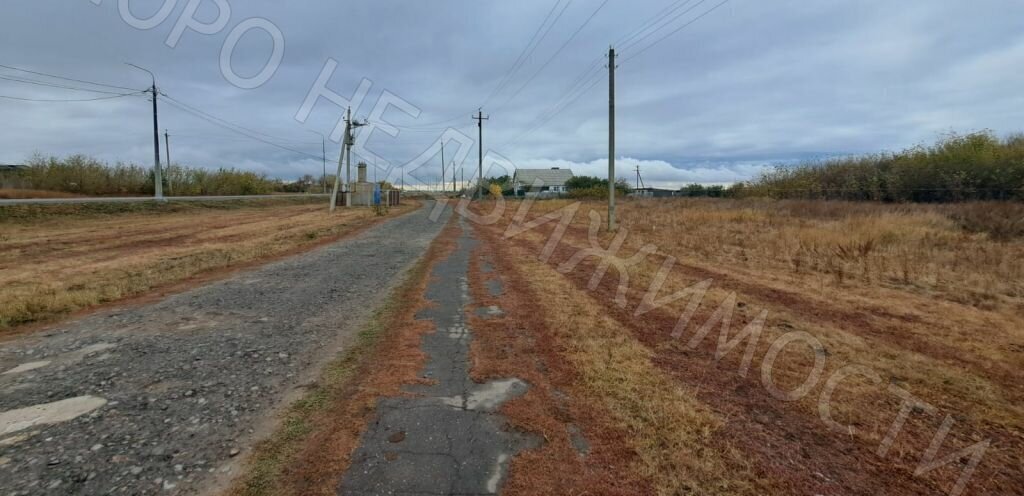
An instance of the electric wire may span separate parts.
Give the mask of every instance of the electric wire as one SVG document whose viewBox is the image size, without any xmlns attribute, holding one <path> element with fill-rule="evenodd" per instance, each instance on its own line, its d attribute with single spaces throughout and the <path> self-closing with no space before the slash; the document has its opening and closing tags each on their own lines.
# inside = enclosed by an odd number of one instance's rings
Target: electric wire
<svg viewBox="0 0 1024 496">
<path fill-rule="evenodd" d="M 549 25 L 548 22 L 555 11 L 562 2 L 558 0 L 552 7 L 545 19 L 534 34 L 519 56 L 510 68 L 501 79 L 498 85 L 492 91 L 480 106 L 486 106 L 491 100 L 495 96 L 511 81 L 511 77 L 533 54 L 562 16 L 571 4 L 572 0 L 567 1 L 558 14 Z M 548 28 L 540 35 L 546 24 Z"/>
<path fill-rule="evenodd" d="M 62 103 L 60 102 L 87 102 L 122 98 L 139 95 L 146 92 L 137 92 L 139 93 L 127 94 L 122 94 L 92 98 L 80 99 L 41 99 L 17 97 L 4 95 L 0 95 L 0 98 L 11 100 L 31 102 Z"/>
<path fill-rule="evenodd" d="M 689 21 L 677 27 L 663 36 L 657 39 L 652 43 L 637 51 L 632 53 L 626 58 L 625 57 L 624 62 L 632 59 L 638 56 L 647 50 L 663 41 L 715 11 L 722 6 L 731 0 L 722 0 L 721 2 Z M 707 0 L 703 0 L 696 5 L 699 5 Z M 640 40 L 630 45 L 635 46 Z"/>
<path fill-rule="evenodd" d="M 667 6 L 642 24 L 635 30 L 616 41 L 612 46 L 620 47 L 634 38 L 638 36 L 663 20 L 673 12 L 683 7 L 694 0 L 677 0 Z"/>
<path fill-rule="evenodd" d="M 15 76 L 4 75 L 0 75 L 0 79 L 15 82 L 34 85 L 79 91 L 103 94 L 120 95 L 124 95 L 124 92 L 117 92 L 77 87 L 28 79 Z M 133 89 L 130 91 L 147 91 L 145 90 Z"/>
<path fill-rule="evenodd" d="M 299 150 L 285 146 L 249 133 L 231 126 L 227 121 L 221 122 L 221 119 L 193 109 L 186 105 L 167 97 L 166 102 L 171 106 L 177 109 L 209 123 L 226 129 L 235 133 L 277 148 L 294 153 L 310 157 L 319 160 L 323 159 L 321 155 L 315 155 Z"/>
<path fill-rule="evenodd" d="M 75 82 L 98 86 L 131 91 L 136 91 L 136 89 L 127 87 L 96 82 L 45 73 L 11 66 L 0 64 L 0 68 L 3 68 L 52 78 Z"/>
<path fill-rule="evenodd" d="M 560 54 L 593 19 L 607 4 L 609 0 L 604 0 L 590 15 L 569 37 L 523 85 L 505 101 L 499 110 L 512 101 L 517 96 Z"/>
</svg>

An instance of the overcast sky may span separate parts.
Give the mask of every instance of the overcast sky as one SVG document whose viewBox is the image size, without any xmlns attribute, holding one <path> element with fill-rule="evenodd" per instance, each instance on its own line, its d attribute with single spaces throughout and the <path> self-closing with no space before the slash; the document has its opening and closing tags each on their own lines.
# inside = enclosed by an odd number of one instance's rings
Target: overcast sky
<svg viewBox="0 0 1024 496">
<path fill-rule="evenodd" d="M 150 84 L 149 75 L 124 64 L 129 61 L 156 72 L 158 88 L 171 98 L 208 114 L 207 121 L 161 97 L 160 128 L 170 130 L 172 160 L 191 166 L 247 168 L 285 179 L 321 172 L 320 138 L 312 132 L 331 133 L 344 110 L 321 97 L 303 123 L 296 117 L 329 60 L 338 64 L 326 87 L 353 103 L 355 115 L 378 123 L 378 129 L 363 128 L 359 138 L 365 160 L 392 167 L 392 180 L 405 163 L 407 173 L 429 182 L 440 173 L 437 141 L 448 127 L 475 141 L 477 129 L 469 114 L 484 106 L 484 151 L 493 157 L 491 176 L 513 167 L 570 167 L 578 174 L 606 174 L 608 86 L 604 57 L 610 44 L 617 45 L 617 154 L 622 178 L 639 162 L 647 184 L 674 186 L 690 182 L 731 182 L 753 177 L 765 166 L 822 156 L 892 150 L 933 141 L 944 133 L 989 129 L 999 134 L 1023 130 L 1024 89 L 1024 3 L 1017 0 L 867 0 L 801 1 L 710 0 L 384 1 L 366 2 L 236 0 L 6 0 L 0 8 L 0 65 L 141 90 Z M 153 164 L 152 113 L 146 98 L 134 96 L 86 102 L 32 102 L 0 98 L 0 163 L 22 163 L 34 153 L 49 155 L 87 154 L 105 160 Z M 119 96 L 33 84 L 28 81 L 82 88 L 83 84 L 0 67 L 0 96 L 63 100 Z M 450 142 L 447 155 L 464 161 L 467 180 L 476 166 L 476 150 Z M 209 122 L 209 115 L 243 127 L 247 137 Z M 198 2 L 197 31 L 181 18 Z M 328 163 L 336 162 L 339 144 L 328 142 Z M 274 64 L 274 48 L 284 49 L 280 64 Z M 87 87 L 115 93 L 128 91 L 104 86 Z M 366 98 L 353 98 L 362 83 Z M 226 52 L 231 67 L 221 67 Z"/>
</svg>

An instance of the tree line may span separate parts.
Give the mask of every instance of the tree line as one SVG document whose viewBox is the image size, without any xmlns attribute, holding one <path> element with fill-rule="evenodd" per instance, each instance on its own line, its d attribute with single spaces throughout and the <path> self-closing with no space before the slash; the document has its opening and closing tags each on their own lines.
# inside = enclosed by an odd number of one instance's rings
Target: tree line
<svg viewBox="0 0 1024 496">
<path fill-rule="evenodd" d="M 0 172 L 0 188 L 56 191 L 87 196 L 150 195 L 154 193 L 154 176 L 152 168 L 131 164 L 119 163 L 111 165 L 83 155 L 73 155 L 65 158 L 36 156 L 29 160 L 26 167 L 11 171 Z M 222 168 L 211 170 L 174 164 L 163 168 L 163 187 L 165 195 L 182 196 L 231 195 L 247 195 L 268 194 L 276 192 L 321 192 L 321 181 L 305 175 L 298 181 L 288 183 L 259 173 L 231 168 Z"/>
<path fill-rule="evenodd" d="M 735 184 L 726 190 L 726 196 L 897 202 L 951 202 L 973 200 L 1024 200 L 1024 133 L 1000 139 L 988 131 L 966 135 L 950 135 L 929 146 L 921 145 L 898 152 L 832 159 L 789 166 L 780 166 L 752 181 Z"/>
</svg>

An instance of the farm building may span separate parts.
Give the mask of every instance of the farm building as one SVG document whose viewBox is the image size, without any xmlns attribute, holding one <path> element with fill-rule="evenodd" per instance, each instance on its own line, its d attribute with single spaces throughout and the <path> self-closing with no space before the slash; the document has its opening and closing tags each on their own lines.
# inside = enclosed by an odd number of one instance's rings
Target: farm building
<svg viewBox="0 0 1024 496">
<path fill-rule="evenodd" d="M 566 182 L 574 176 L 572 170 L 554 167 L 549 169 L 516 169 L 512 181 L 512 185 L 516 196 L 520 196 L 522 192 L 529 196 L 538 195 L 558 195 L 567 191 Z"/>
</svg>

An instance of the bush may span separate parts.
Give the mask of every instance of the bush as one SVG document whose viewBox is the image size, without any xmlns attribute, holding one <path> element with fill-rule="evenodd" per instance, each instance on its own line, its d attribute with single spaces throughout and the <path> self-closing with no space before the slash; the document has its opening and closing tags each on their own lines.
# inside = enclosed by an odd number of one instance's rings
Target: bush
<svg viewBox="0 0 1024 496">
<path fill-rule="evenodd" d="M 153 169 L 130 164 L 119 163 L 112 166 L 82 155 L 73 155 L 65 158 L 35 156 L 28 162 L 28 168 L 4 174 L 3 185 L 25 189 L 54 191 L 93 196 L 150 195 L 154 193 Z M 163 169 L 164 192 L 168 195 L 183 196 L 228 195 L 248 195 L 265 194 L 286 189 L 281 181 L 268 178 L 263 174 L 227 168 L 211 170 L 172 165 Z M 303 187 L 312 185 L 314 181 L 303 181 Z"/>
<path fill-rule="evenodd" d="M 987 131 L 963 136 L 951 135 L 928 147 L 919 146 L 900 152 L 829 160 L 788 167 L 781 166 L 753 181 L 735 185 L 728 190 L 728 196 L 844 200 L 864 200 L 902 202 L 947 202 L 973 200 L 1024 200 L 1024 135 L 1016 135 L 1000 140 Z"/>
</svg>

